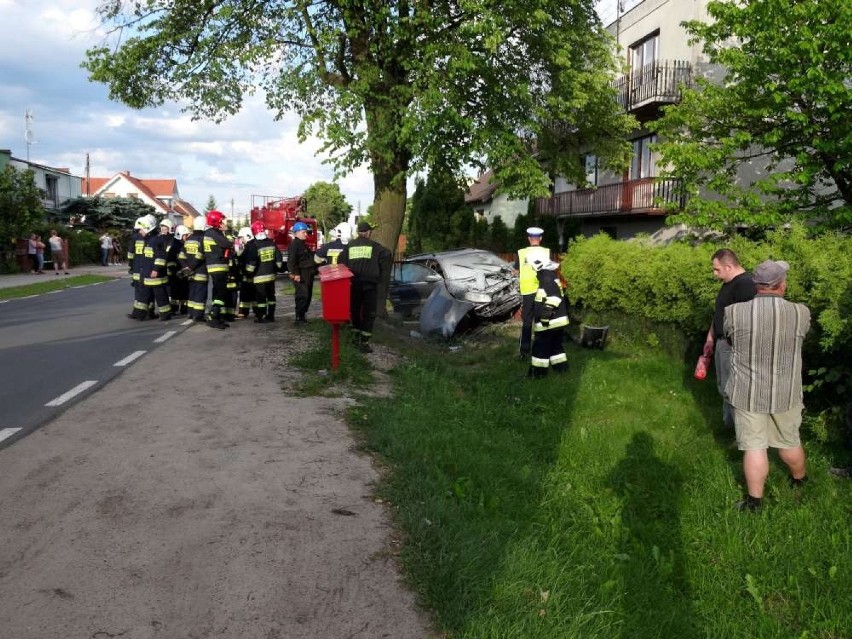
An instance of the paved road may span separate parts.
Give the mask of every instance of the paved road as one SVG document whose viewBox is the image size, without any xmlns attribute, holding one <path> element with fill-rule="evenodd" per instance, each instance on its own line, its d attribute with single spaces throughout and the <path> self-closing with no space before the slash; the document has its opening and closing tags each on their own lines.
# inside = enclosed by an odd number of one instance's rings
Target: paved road
<svg viewBox="0 0 852 639">
<path fill-rule="evenodd" d="M 178 332 L 185 329 L 185 320 L 136 322 L 126 318 L 133 295 L 127 278 L 99 284 L 67 289 L 30 298 L 13 299 L 0 304 L 0 448 L 10 445 L 55 417 L 72 403 L 97 390 L 146 353 L 164 344 Z"/>
</svg>

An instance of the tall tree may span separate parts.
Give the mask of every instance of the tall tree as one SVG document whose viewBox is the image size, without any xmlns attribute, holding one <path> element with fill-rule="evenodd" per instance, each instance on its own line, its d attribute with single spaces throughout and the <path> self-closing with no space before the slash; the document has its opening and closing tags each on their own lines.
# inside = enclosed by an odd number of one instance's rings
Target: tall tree
<svg viewBox="0 0 852 639">
<path fill-rule="evenodd" d="M 576 158 L 579 146 L 623 164 L 629 151 L 622 138 L 633 121 L 618 110 L 610 80 L 615 66 L 608 36 L 600 25 L 591 0 L 515 0 L 423 3 L 406 0 L 203 0 L 108 0 L 98 9 L 115 40 L 89 50 L 84 64 L 93 80 L 108 84 L 110 97 L 137 108 L 158 106 L 169 100 L 185 101 L 191 115 L 219 121 L 240 110 L 244 96 L 260 88 L 276 118 L 291 110 L 300 115 L 300 138 L 316 135 L 324 142 L 321 150 L 341 175 L 366 163 L 373 174 L 375 238 L 393 250 L 402 226 L 406 200 L 406 175 L 439 161 L 460 171 L 467 164 L 492 166 L 506 191 L 525 196 L 546 195 L 549 178 L 539 163 L 568 177 L 582 178 Z"/>
<path fill-rule="evenodd" d="M 717 228 L 744 223 L 757 226 L 774 225 L 798 211 L 840 226 L 852 223 L 852 66 L 852 3 L 833 0 L 710 1 L 707 10 L 712 23 L 690 22 L 684 25 L 695 41 L 700 41 L 711 64 L 724 68 L 724 78 L 698 80 L 696 88 L 685 90 L 681 104 L 669 108 L 656 126 L 664 142 L 657 146 L 668 174 L 682 179 L 688 201 L 685 213 L 670 220 Z M 722 197 L 701 197 L 702 189 L 709 189 Z"/>
<path fill-rule="evenodd" d="M 323 233 L 327 233 L 329 229 L 341 222 L 346 221 L 353 208 L 347 201 L 341 192 L 338 184 L 320 181 L 313 184 L 305 191 L 304 195 L 307 215 L 316 219 Z"/>
<path fill-rule="evenodd" d="M 214 196 L 211 194 L 208 198 L 205 208 L 205 212 L 209 212 L 209 211 L 217 209 L 217 202 Z"/>
<path fill-rule="evenodd" d="M 33 227 L 44 219 L 44 211 L 42 203 L 43 192 L 36 186 L 33 170 L 19 170 L 8 164 L 0 173 L 0 256 L 2 256 L 3 268 L 7 269 L 14 256 L 14 241 L 19 238 L 28 238 L 33 231 Z"/>
</svg>

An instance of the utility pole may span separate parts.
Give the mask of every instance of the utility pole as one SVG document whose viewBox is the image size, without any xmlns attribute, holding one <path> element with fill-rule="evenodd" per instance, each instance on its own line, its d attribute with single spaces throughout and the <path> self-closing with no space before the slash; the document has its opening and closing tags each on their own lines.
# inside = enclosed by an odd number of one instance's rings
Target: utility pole
<svg viewBox="0 0 852 639">
<path fill-rule="evenodd" d="M 30 127 L 33 119 L 32 111 L 28 108 L 25 112 L 25 137 L 27 152 L 27 162 L 30 163 L 30 148 L 34 141 L 34 136 L 32 131 Z"/>
</svg>

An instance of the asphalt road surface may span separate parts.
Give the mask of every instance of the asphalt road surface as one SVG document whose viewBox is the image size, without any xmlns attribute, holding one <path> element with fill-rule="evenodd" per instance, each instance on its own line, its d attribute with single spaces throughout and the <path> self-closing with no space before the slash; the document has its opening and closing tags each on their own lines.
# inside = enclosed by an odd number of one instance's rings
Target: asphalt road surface
<svg viewBox="0 0 852 639">
<path fill-rule="evenodd" d="M 189 324 L 185 318 L 177 318 L 167 322 L 155 321 L 137 322 L 126 317 L 132 306 L 132 291 L 129 278 L 72 288 L 28 298 L 13 299 L 0 303 L 0 448 L 8 446 L 52 419 L 76 401 L 94 392 L 153 349 L 160 347 Z"/>
</svg>

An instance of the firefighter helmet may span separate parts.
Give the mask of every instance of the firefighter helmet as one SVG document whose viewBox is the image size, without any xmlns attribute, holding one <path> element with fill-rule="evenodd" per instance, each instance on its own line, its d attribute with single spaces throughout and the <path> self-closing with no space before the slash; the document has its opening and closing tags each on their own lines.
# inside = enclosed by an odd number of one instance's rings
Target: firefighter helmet
<svg viewBox="0 0 852 639">
<path fill-rule="evenodd" d="M 137 219 L 134 225 L 135 230 L 143 231 L 146 233 L 150 232 L 153 227 L 149 218 L 149 216 L 142 216 Z"/>
<path fill-rule="evenodd" d="M 535 257 L 532 259 L 526 262 L 532 267 L 534 271 L 538 272 L 542 270 L 553 270 L 559 265 L 548 258 Z"/>
<path fill-rule="evenodd" d="M 205 231 L 207 224 L 205 216 L 199 215 L 193 219 L 193 231 Z"/>
<path fill-rule="evenodd" d="M 160 221 L 159 226 L 168 228 L 170 234 L 175 230 L 175 225 L 173 221 L 167 218 L 164 218 Z"/>
<path fill-rule="evenodd" d="M 293 234 L 303 231 L 309 231 L 309 226 L 305 222 L 299 221 L 293 225 L 292 230 Z"/>
<path fill-rule="evenodd" d="M 258 220 L 252 223 L 250 230 L 252 235 L 256 236 L 260 233 L 264 233 L 266 229 L 263 222 Z"/>
<path fill-rule="evenodd" d="M 186 226 L 181 224 L 175 228 L 175 237 L 180 240 L 190 234 L 189 230 Z"/>
<path fill-rule="evenodd" d="M 337 231 L 335 239 L 340 239 L 343 244 L 348 244 L 348 243 L 352 236 L 352 228 L 350 224 L 346 222 L 342 222 L 334 228 L 332 232 Z"/>
<path fill-rule="evenodd" d="M 219 211 L 215 210 L 209 210 L 206 215 L 206 221 L 208 226 L 214 228 L 220 228 L 225 218 L 224 214 Z"/>
<path fill-rule="evenodd" d="M 252 239 L 252 233 L 250 227 L 241 227 L 237 233 L 237 237 L 244 240 L 248 240 Z"/>
</svg>

